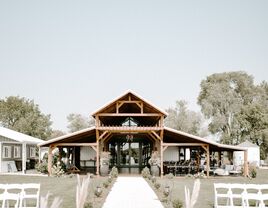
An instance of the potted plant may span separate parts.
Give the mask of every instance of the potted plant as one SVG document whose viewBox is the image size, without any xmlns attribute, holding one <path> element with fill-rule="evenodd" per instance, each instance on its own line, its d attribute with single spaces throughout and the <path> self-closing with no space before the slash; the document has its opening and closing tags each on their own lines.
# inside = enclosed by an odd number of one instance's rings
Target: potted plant
<svg viewBox="0 0 268 208">
<path fill-rule="evenodd" d="M 100 158 L 100 174 L 103 176 L 107 176 L 109 172 L 109 164 L 110 156 L 110 152 L 107 152 L 103 151 L 102 153 L 101 151 Z"/>
<path fill-rule="evenodd" d="M 151 170 L 151 174 L 154 176 L 159 176 L 160 174 L 160 169 L 159 171 L 160 165 L 160 160 L 159 153 L 156 151 L 155 150 L 152 154 L 150 159 L 149 160 L 150 168 Z"/>
</svg>

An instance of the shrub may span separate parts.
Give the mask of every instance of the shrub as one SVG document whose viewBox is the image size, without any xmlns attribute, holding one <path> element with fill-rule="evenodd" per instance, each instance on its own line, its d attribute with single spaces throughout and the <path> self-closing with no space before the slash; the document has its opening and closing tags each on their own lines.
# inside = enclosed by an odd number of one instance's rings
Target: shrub
<svg viewBox="0 0 268 208">
<path fill-rule="evenodd" d="M 52 173 L 50 174 L 53 176 L 59 177 L 63 175 L 65 173 L 64 170 L 63 170 L 61 165 L 59 164 L 55 165 L 54 164 L 51 170 Z"/>
<path fill-rule="evenodd" d="M 109 177 L 107 181 L 109 182 L 107 183 L 111 183 L 112 181 L 112 177 Z"/>
<path fill-rule="evenodd" d="M 175 176 L 171 173 L 170 173 L 166 175 L 166 178 L 171 179 L 175 178 L 173 177 Z"/>
<path fill-rule="evenodd" d="M 249 166 L 249 176 L 252 178 L 256 178 L 257 176 L 257 169 L 255 165 L 251 164 Z"/>
<path fill-rule="evenodd" d="M 159 182 L 155 182 L 154 187 L 158 190 L 160 187 L 161 186 Z"/>
<path fill-rule="evenodd" d="M 92 202 L 86 202 L 84 206 L 84 208 L 93 208 L 93 206 Z"/>
<path fill-rule="evenodd" d="M 173 208 L 182 208 L 183 206 L 183 204 L 181 200 L 177 199 L 172 202 Z"/>
<path fill-rule="evenodd" d="M 156 178 L 155 177 L 151 177 L 152 184 L 153 183 L 157 182 L 156 181 Z"/>
<path fill-rule="evenodd" d="M 106 189 L 109 185 L 109 182 L 107 181 L 106 180 L 103 184 L 103 185 Z"/>
<path fill-rule="evenodd" d="M 116 178 L 118 177 L 118 171 L 117 167 L 114 166 L 111 171 L 110 173 L 111 177 Z"/>
<path fill-rule="evenodd" d="M 94 192 L 94 193 L 96 197 L 100 197 L 102 193 L 102 189 L 101 191 L 100 187 L 97 187 Z"/>
<path fill-rule="evenodd" d="M 144 178 L 148 178 L 150 175 L 150 171 L 148 167 L 145 167 L 142 171 L 142 175 Z"/>
<path fill-rule="evenodd" d="M 42 173 L 47 174 L 48 172 L 47 166 L 47 162 L 45 161 L 42 162 L 37 164 L 35 168 L 36 168 L 37 171 Z"/>
<path fill-rule="evenodd" d="M 163 192 L 164 196 L 167 197 L 169 196 L 170 192 L 169 187 L 165 187 L 164 191 Z"/>
</svg>

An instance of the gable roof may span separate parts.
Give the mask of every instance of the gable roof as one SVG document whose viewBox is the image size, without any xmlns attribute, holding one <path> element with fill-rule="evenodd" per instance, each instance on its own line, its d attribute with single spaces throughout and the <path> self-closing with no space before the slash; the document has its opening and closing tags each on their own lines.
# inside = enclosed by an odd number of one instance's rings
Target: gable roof
<svg viewBox="0 0 268 208">
<path fill-rule="evenodd" d="M 102 107 L 97 110 L 91 114 L 94 118 L 95 116 L 95 115 L 99 113 L 112 106 L 113 104 L 114 106 L 116 102 L 121 100 L 128 95 L 131 95 L 142 101 L 147 105 L 149 106 L 156 111 L 158 111 L 158 112 L 163 114 L 165 116 L 169 115 L 163 110 L 156 106 L 139 95 L 131 90 L 127 90 L 125 93 L 109 102 Z"/>
<path fill-rule="evenodd" d="M 18 142 L 25 142 L 31 144 L 38 144 L 42 142 L 43 142 L 43 140 L 27 135 L 10 129 L 2 127 L 0 127 L 0 136 L 1 136 L 14 140 Z"/>
<path fill-rule="evenodd" d="M 259 148 L 259 146 L 247 140 L 245 142 L 241 143 L 238 145 L 236 146 L 243 147 L 252 147 Z"/>
<path fill-rule="evenodd" d="M 64 142 L 69 139 L 72 138 L 76 138 L 83 135 L 91 133 L 94 133 L 95 135 L 95 130 L 96 130 L 95 126 L 93 126 L 88 128 L 87 128 L 74 132 L 63 135 L 46 141 L 41 142 L 43 143 L 38 144 L 38 146 L 49 146 L 51 144 L 58 142 Z"/>
<path fill-rule="evenodd" d="M 164 127 L 164 129 L 168 134 L 168 132 L 173 133 L 175 137 L 178 136 L 183 136 L 188 139 L 192 139 L 196 142 L 206 143 L 211 145 L 215 148 L 226 149 L 230 150 L 234 150 L 243 151 L 247 149 L 244 147 L 237 146 L 224 144 L 221 144 L 211 140 L 194 135 L 184 132 L 167 127 Z"/>
</svg>

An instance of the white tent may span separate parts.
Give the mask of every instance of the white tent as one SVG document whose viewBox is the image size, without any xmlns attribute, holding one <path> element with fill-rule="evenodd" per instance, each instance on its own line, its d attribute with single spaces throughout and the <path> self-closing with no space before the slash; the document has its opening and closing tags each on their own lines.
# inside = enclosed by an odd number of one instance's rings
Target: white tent
<svg viewBox="0 0 268 208">
<path fill-rule="evenodd" d="M 252 163 L 259 167 L 260 163 L 260 147 L 258 145 L 254 144 L 247 140 L 246 141 L 236 146 L 243 147 L 247 148 L 248 152 L 248 162 L 251 163 Z M 233 157 L 234 161 L 234 165 L 243 165 L 244 161 L 244 152 L 242 151 L 235 151 Z"/>
<path fill-rule="evenodd" d="M 8 161 L 3 161 L 3 147 L 2 149 L 3 144 L 8 143 L 21 144 L 22 146 L 22 171 L 25 172 L 26 170 L 26 162 L 27 158 L 26 149 L 26 145 L 36 145 L 43 142 L 43 140 L 24 134 L 7 128 L 1 127 L 0 128 L 0 172 L 2 172 L 2 169 L 5 169 L 5 164 L 6 166 Z M 12 163 L 11 163 L 8 165 L 15 166 L 14 162 Z"/>
</svg>

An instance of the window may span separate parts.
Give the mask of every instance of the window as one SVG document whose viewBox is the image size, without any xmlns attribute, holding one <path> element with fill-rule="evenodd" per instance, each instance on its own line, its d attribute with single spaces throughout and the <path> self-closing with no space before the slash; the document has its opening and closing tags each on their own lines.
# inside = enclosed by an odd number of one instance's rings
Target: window
<svg viewBox="0 0 268 208">
<path fill-rule="evenodd" d="M 128 117 L 123 121 L 122 126 L 129 126 L 129 127 L 133 126 L 137 127 L 138 126 L 138 122 L 133 118 L 132 117 Z"/>
<path fill-rule="evenodd" d="M 21 147 L 19 146 L 14 146 L 14 158 L 20 158 L 21 156 Z"/>
<path fill-rule="evenodd" d="M 36 151 L 35 147 L 30 147 L 30 158 L 35 158 L 36 156 Z"/>
<path fill-rule="evenodd" d="M 3 158 L 11 158 L 11 146 L 3 146 Z"/>
</svg>

